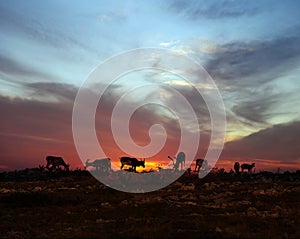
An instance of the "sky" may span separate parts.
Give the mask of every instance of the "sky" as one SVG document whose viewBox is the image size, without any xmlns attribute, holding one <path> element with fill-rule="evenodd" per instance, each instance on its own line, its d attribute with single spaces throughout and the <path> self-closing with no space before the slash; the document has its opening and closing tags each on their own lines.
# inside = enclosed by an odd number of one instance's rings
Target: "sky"
<svg viewBox="0 0 300 239">
<path fill-rule="evenodd" d="M 83 168 L 82 164 L 77 153 L 72 134 L 72 113 L 74 101 L 78 90 L 93 70 L 102 62 L 108 58 L 126 51 L 138 48 L 149 47 L 167 49 L 189 57 L 203 66 L 215 82 L 224 101 L 227 123 L 225 144 L 217 166 L 227 169 L 233 168 L 234 161 L 249 163 L 255 162 L 257 170 L 293 170 L 300 169 L 300 112 L 299 108 L 300 98 L 300 40 L 299 1 L 236 1 L 232 0 L 208 1 L 75 1 L 65 0 L 39 1 L 8 1 L 0 0 L 0 110 L 2 116 L 0 130 L 0 170 L 13 170 L 45 164 L 45 155 L 60 155 L 74 168 Z M 108 89 L 97 109 L 95 126 L 99 142 L 108 156 L 118 163 L 118 157 L 126 155 L 118 146 L 112 137 L 110 121 L 113 108 L 120 97 L 133 87 L 142 82 L 159 82 L 175 88 L 191 102 L 198 116 L 201 138 L 196 157 L 204 157 L 211 133 L 209 114 L 203 100 L 196 96 L 194 91 L 181 77 L 152 70 L 138 71 L 119 78 Z M 149 141 L 148 128 L 157 122 L 163 125 L 168 135 L 166 145 L 159 154 L 145 161 L 152 167 L 169 162 L 167 155 L 175 155 L 179 144 L 180 126 L 172 112 L 153 105 L 139 109 L 134 113 L 130 126 L 131 136 L 138 145 L 147 145 Z M 128 105 L 153 95 L 162 101 L 177 104 L 170 92 L 159 87 L 152 87 L 132 96 L 127 96 Z M 188 125 L 189 130 L 193 131 L 194 125 Z M 100 78 L 96 87 L 102 87 Z"/>
</svg>

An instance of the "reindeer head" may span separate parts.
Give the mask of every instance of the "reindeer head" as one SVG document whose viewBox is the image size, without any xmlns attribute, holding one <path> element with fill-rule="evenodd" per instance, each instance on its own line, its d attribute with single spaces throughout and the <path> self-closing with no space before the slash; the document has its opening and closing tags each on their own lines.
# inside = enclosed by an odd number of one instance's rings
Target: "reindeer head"
<svg viewBox="0 0 300 239">
<path fill-rule="evenodd" d="M 84 169 L 85 167 L 86 169 L 89 165 L 89 163 L 90 159 L 87 159 L 85 163 Z"/>
<path fill-rule="evenodd" d="M 67 163 L 65 167 L 66 171 L 70 171 L 69 170 L 70 165 L 68 164 Z"/>
<path fill-rule="evenodd" d="M 167 157 L 172 160 L 173 164 L 174 166 L 175 164 L 174 159 L 170 156 Z"/>
<path fill-rule="evenodd" d="M 141 165 L 144 169 L 145 167 L 145 157 L 144 159 L 141 163 Z"/>
</svg>

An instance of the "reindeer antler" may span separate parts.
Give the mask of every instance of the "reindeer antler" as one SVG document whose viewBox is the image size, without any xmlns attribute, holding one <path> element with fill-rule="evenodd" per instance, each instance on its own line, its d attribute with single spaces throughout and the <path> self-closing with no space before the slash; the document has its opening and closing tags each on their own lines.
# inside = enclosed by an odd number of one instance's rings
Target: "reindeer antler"
<svg viewBox="0 0 300 239">
<path fill-rule="evenodd" d="M 175 160 L 170 156 L 167 157 L 173 161 Z"/>
</svg>

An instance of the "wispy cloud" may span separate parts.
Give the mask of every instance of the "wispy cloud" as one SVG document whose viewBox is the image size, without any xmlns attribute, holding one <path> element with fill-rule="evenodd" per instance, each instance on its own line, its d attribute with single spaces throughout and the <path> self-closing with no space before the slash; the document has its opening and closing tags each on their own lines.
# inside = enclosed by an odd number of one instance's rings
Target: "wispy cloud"
<svg viewBox="0 0 300 239">
<path fill-rule="evenodd" d="M 172 1 L 170 5 L 170 9 L 177 13 L 182 15 L 187 18 L 192 20 L 207 19 L 215 19 L 230 18 L 234 18 L 242 16 L 251 16 L 256 14 L 259 12 L 259 8 L 254 4 L 247 1 L 230 1 L 226 0 L 218 1 L 191 1 L 175 0 L 177 1 Z"/>
<path fill-rule="evenodd" d="M 235 42 L 223 45 L 222 48 L 227 50 L 220 51 L 213 54 L 213 59 L 208 61 L 206 65 L 206 68 L 212 76 L 213 78 L 221 80 L 237 80 L 238 86 L 245 86 L 261 84 L 265 83 L 284 75 L 287 72 L 298 66 L 300 55 L 299 37 L 295 36 L 296 37 L 289 37 L 279 38 L 268 41 L 260 41 L 247 43 Z M 251 76 L 251 80 L 246 80 Z"/>
<path fill-rule="evenodd" d="M 27 79 L 28 81 L 37 80 L 53 80 L 54 76 L 32 68 L 32 67 L 28 66 L 24 63 L 19 62 L 16 60 L 4 55 L 0 53 L 0 72 L 1 72 L 12 77 L 9 79 L 12 80 L 19 82 L 23 82 Z"/>
<path fill-rule="evenodd" d="M 37 99 L 41 99 L 45 98 L 45 100 L 50 101 L 55 99 L 55 100 L 59 102 L 63 102 L 67 101 L 73 103 L 74 100 L 76 95 L 77 89 L 74 85 L 66 84 L 62 83 L 44 82 L 36 82 L 34 83 L 29 83 L 24 85 L 24 87 L 29 88 L 27 89 L 31 91 L 31 97 Z"/>
</svg>

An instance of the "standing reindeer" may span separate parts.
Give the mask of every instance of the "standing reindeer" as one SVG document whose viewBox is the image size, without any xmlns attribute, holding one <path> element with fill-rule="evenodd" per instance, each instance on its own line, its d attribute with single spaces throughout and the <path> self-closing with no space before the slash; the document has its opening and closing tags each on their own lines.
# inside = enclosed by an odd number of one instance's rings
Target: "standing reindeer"
<svg viewBox="0 0 300 239">
<path fill-rule="evenodd" d="M 46 168 L 50 171 L 55 171 L 59 170 L 61 166 L 64 167 L 65 172 L 66 171 L 69 171 L 69 165 L 65 163 L 65 162 L 62 157 L 52 156 L 47 156 L 46 159 L 47 163 Z"/>
<path fill-rule="evenodd" d="M 203 170 L 207 170 L 208 164 L 207 160 L 199 158 L 200 159 L 196 159 L 196 163 L 194 172 L 199 172 L 201 167 Z"/>
<path fill-rule="evenodd" d="M 121 166 L 120 168 L 122 169 L 125 166 L 123 165 L 127 165 L 131 166 L 131 168 L 135 173 L 136 171 L 136 167 L 141 166 L 144 168 L 145 168 L 145 159 L 141 161 L 139 161 L 139 160 L 135 158 L 127 157 L 125 156 L 120 158 Z"/>
<path fill-rule="evenodd" d="M 239 162 L 235 162 L 234 165 L 234 169 L 237 175 L 238 173 L 239 175 L 240 166 Z"/>
<path fill-rule="evenodd" d="M 95 167 L 96 169 L 96 171 L 100 171 L 100 170 L 104 172 L 109 172 L 111 169 L 111 163 L 110 158 L 105 158 L 101 159 L 97 159 L 92 162 L 90 162 L 90 159 L 87 160 L 85 164 L 85 168 L 86 168 L 90 166 Z"/>
<path fill-rule="evenodd" d="M 253 164 L 242 164 L 241 167 L 243 173 L 245 169 L 247 169 L 249 174 L 249 172 L 252 172 L 252 170 L 255 166 L 255 163 L 251 163 Z"/>
<path fill-rule="evenodd" d="M 173 157 L 169 156 L 167 157 L 173 161 L 173 162 L 174 169 L 177 170 L 179 169 L 179 163 L 181 166 L 181 171 L 185 166 L 185 153 L 183 152 L 179 152 L 177 156 L 178 157 L 171 158 Z M 176 161 L 176 163 L 174 163 L 175 159 Z"/>
</svg>

